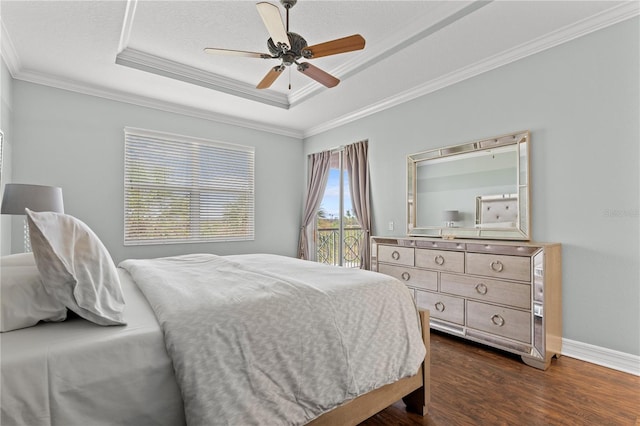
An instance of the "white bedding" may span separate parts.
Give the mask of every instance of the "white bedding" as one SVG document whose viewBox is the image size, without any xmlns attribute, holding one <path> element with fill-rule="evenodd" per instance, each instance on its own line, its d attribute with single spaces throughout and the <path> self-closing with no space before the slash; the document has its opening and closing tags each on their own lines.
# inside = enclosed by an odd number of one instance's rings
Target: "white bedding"
<svg viewBox="0 0 640 426">
<path fill-rule="evenodd" d="M 70 426 L 139 425 L 180 426 L 186 423 L 182 395 L 193 425 L 204 424 L 269 425 L 302 424 L 346 400 L 400 378 L 415 374 L 425 356 L 417 315 L 409 292 L 402 283 L 380 274 L 321 265 L 278 256 L 260 255 L 226 256 L 223 263 L 228 266 L 242 260 L 244 273 L 254 278 L 240 280 L 224 273 L 213 281 L 231 292 L 221 293 L 218 301 L 196 300 L 200 308 L 184 305 L 175 293 L 192 294 L 195 283 L 210 272 L 197 271 L 193 264 L 205 259 L 196 254 L 191 265 L 172 266 L 159 274 L 143 273 L 138 286 L 165 290 L 173 272 L 188 277 L 176 280 L 170 301 L 163 303 L 167 311 L 193 325 L 202 319 L 221 339 L 215 342 L 194 342 L 192 331 L 181 329 L 168 334 L 185 337 L 192 356 L 176 356 L 181 337 L 165 339 L 167 318 L 157 306 L 155 315 L 148 301 L 158 302 L 148 293 L 146 299 L 128 272 L 118 268 L 126 305 L 124 315 L 127 325 L 103 327 L 79 318 L 59 323 L 45 323 L 0 335 L 1 378 L 0 425 L 57 425 Z M 192 363 L 194 353 L 200 366 L 193 371 L 180 363 Z M 232 376 L 238 367 L 247 369 L 245 379 Z M 196 314 L 202 307 L 212 307 L 214 316 Z M 301 325 L 303 333 L 297 337 L 289 330 L 292 325 Z M 293 390 L 277 387 L 289 379 L 296 385 Z M 273 297 L 277 294 L 296 297 L 284 301 Z M 254 388 L 268 393 L 247 394 Z M 204 388 L 189 379 L 188 375 L 197 382 L 207 382 Z M 233 329 L 241 335 L 226 334 L 227 329 Z M 321 317 L 322 312 L 331 312 L 333 316 Z M 250 304 L 235 305 L 239 300 Z"/>
<path fill-rule="evenodd" d="M 1 425 L 37 426 L 41 425 L 80 426 L 121 425 L 158 425 L 177 426 L 185 424 L 181 398 L 164 344 L 160 328 L 149 305 L 126 271 L 118 270 L 126 302 L 125 315 L 128 325 L 103 327 L 80 318 L 69 320 L 62 323 L 42 323 L 37 326 L 0 334 L 1 378 Z"/>
<path fill-rule="evenodd" d="M 149 301 L 163 329 L 168 352 L 173 361 L 177 380 L 182 391 L 187 422 L 191 425 L 301 425 L 348 400 L 381 386 L 415 374 L 424 359 L 425 353 L 416 310 L 409 292 L 403 284 L 393 278 L 372 272 L 335 267 L 274 255 L 219 256 L 200 254 L 157 259 L 124 261 L 119 266 L 128 270 Z"/>
</svg>

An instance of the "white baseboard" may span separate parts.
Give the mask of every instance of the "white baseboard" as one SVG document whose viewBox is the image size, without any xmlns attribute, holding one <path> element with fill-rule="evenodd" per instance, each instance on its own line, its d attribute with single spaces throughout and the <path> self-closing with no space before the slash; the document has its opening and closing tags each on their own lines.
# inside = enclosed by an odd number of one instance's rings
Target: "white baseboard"
<svg viewBox="0 0 640 426">
<path fill-rule="evenodd" d="M 630 354 L 588 344 L 563 338 L 562 341 L 562 355 L 581 360 L 606 367 L 635 375 L 640 377 L 640 356 Z"/>
</svg>

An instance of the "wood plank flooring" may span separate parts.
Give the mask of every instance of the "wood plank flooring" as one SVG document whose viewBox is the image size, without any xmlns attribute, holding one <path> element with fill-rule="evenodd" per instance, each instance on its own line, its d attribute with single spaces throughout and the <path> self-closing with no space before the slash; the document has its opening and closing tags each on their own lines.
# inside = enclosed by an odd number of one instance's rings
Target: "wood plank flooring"
<svg viewBox="0 0 640 426">
<path fill-rule="evenodd" d="M 472 425 L 524 425 L 528 426 L 545 425 L 605 425 L 640 426 L 640 377 L 599 366 L 564 356 L 559 359 L 553 359 L 550 367 L 546 372 L 527 366 L 516 356 L 441 333 L 431 331 L 431 373 L 432 379 L 430 412 L 424 417 L 406 412 L 404 404 L 399 402 L 364 422 L 359 426 L 404 426 L 427 425 L 433 426 Z"/>
</svg>

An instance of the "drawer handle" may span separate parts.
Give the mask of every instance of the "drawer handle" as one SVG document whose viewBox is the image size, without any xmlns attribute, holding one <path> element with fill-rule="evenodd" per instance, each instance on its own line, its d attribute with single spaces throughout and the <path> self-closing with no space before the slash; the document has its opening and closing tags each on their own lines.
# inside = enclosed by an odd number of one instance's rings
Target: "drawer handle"
<svg viewBox="0 0 640 426">
<path fill-rule="evenodd" d="M 445 262 L 444 256 L 438 255 L 436 256 L 435 256 L 434 260 L 437 265 L 442 266 Z"/>
<path fill-rule="evenodd" d="M 505 321 L 503 317 L 498 314 L 494 314 L 491 318 L 491 320 L 493 324 L 498 326 L 501 327 L 505 324 Z"/>
<path fill-rule="evenodd" d="M 406 281 L 409 281 L 410 279 L 411 278 L 409 273 L 405 271 L 401 275 L 402 279 Z"/>
<path fill-rule="evenodd" d="M 400 256 L 400 253 L 399 252 L 394 250 L 391 255 L 391 257 L 395 260 L 399 260 Z"/>
<path fill-rule="evenodd" d="M 476 291 L 480 294 L 482 295 L 486 295 L 488 290 L 487 286 L 483 283 L 478 283 L 475 287 Z"/>
<path fill-rule="evenodd" d="M 490 264 L 491 269 L 496 272 L 500 272 L 502 271 L 504 267 L 503 263 L 498 260 L 499 261 L 492 261 Z"/>
<path fill-rule="evenodd" d="M 440 312 L 443 312 L 445 309 L 445 305 L 441 302 L 437 302 L 435 305 L 436 310 Z"/>
</svg>

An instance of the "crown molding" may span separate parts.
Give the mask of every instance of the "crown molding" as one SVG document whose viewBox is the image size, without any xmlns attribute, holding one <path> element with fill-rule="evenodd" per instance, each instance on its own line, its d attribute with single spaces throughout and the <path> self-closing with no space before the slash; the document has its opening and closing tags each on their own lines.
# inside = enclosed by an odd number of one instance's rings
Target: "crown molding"
<svg viewBox="0 0 640 426">
<path fill-rule="evenodd" d="M 288 95 L 268 90 L 257 90 L 251 85 L 238 80 L 192 67 L 139 50 L 128 47 L 128 45 L 138 0 L 128 0 L 119 43 L 119 52 L 116 58 L 116 63 L 122 65 L 218 91 L 274 106 L 288 109 L 305 101 L 322 92 L 324 87 L 315 81 Z M 329 72 L 343 80 L 355 75 L 399 50 L 405 48 L 490 3 L 488 0 L 471 2 L 452 2 L 441 4 L 430 17 L 428 22 L 415 22 L 380 43 L 374 48 L 367 49 L 367 53 L 346 62 Z"/>
<path fill-rule="evenodd" d="M 492 56 L 466 67 L 461 68 L 441 77 L 432 80 L 340 117 L 309 129 L 304 132 L 305 138 L 333 129 L 412 100 L 473 77 L 551 48 L 634 17 L 640 15 L 640 3 L 636 1 L 630 1 L 573 24 Z"/>
<path fill-rule="evenodd" d="M 235 126 L 301 139 L 304 135 L 301 131 L 284 127 L 269 125 L 257 121 L 244 119 L 178 104 L 164 101 L 139 95 L 135 95 L 124 92 L 107 89 L 98 86 L 65 79 L 58 77 L 27 70 L 18 72 L 16 79 L 88 95 L 168 112 Z"/>
<path fill-rule="evenodd" d="M 128 46 L 138 1 L 139 0 L 127 0 L 127 1 L 120 39 L 118 47 L 118 52 L 121 52 Z"/>
<path fill-rule="evenodd" d="M 482 1 L 467 2 L 459 1 L 442 3 L 432 11 L 426 21 L 415 21 L 406 25 L 399 31 L 370 47 L 366 47 L 366 53 L 352 58 L 344 62 L 339 66 L 331 71 L 331 74 L 338 76 L 342 81 L 363 71 L 378 62 L 387 58 L 393 54 L 430 35 L 485 6 L 492 1 Z M 299 104 L 321 92 L 323 88 L 320 84 L 313 82 L 289 95 L 289 100 L 291 107 Z"/>
<path fill-rule="evenodd" d="M 302 131 L 284 127 L 268 125 L 252 120 L 247 120 L 177 104 L 103 88 L 99 86 L 67 80 L 54 76 L 22 69 L 21 61 L 1 20 L 1 54 L 13 78 L 103 98 L 208 120 L 300 139 L 312 136 L 338 127 L 417 98 L 472 77 L 515 61 L 634 17 L 640 14 L 640 3 L 631 1 L 574 24 L 464 68 L 455 71 L 445 76 L 425 83 L 335 119 Z"/>
<path fill-rule="evenodd" d="M 219 75 L 154 55 L 128 47 L 116 55 L 116 63 L 121 65 L 177 80 L 222 92 L 247 99 L 282 108 L 289 109 L 289 102 L 287 96 L 274 91 L 257 89 L 252 85 L 230 78 Z"/>
<path fill-rule="evenodd" d="M 19 56 L 3 23 L 0 18 L 0 55 L 5 62 L 11 75 L 14 79 L 88 95 L 168 112 L 207 120 L 219 123 L 301 139 L 303 135 L 302 131 L 285 127 L 269 125 L 253 120 L 243 119 L 227 115 L 159 100 L 143 96 L 131 94 L 94 85 L 66 79 L 56 76 L 23 69 Z M 136 0 L 129 0 L 127 7 L 127 16 L 129 16 L 129 23 L 133 18 L 133 12 L 135 8 Z M 121 43 L 127 36 L 128 32 L 123 32 Z"/>
<path fill-rule="evenodd" d="M 267 90 L 259 90 L 249 84 L 240 81 L 183 64 L 142 51 L 128 47 L 138 2 L 138 0 L 127 0 L 126 10 L 124 15 L 118 50 L 115 61 L 117 64 L 207 88 L 251 100 L 286 109 L 290 107 L 287 95 Z"/>
<path fill-rule="evenodd" d="M 16 76 L 21 68 L 21 64 L 15 48 L 4 25 L 0 17 L 0 55 L 5 62 L 9 71 L 13 78 Z"/>
<path fill-rule="evenodd" d="M 127 4 L 122 27 L 118 51 L 115 62 L 121 65 L 195 85 L 285 109 L 289 109 L 290 105 L 287 95 L 268 90 L 258 90 L 254 86 L 241 81 L 206 71 L 164 58 L 139 50 L 128 47 L 138 2 L 138 0 L 127 0 Z"/>
</svg>

